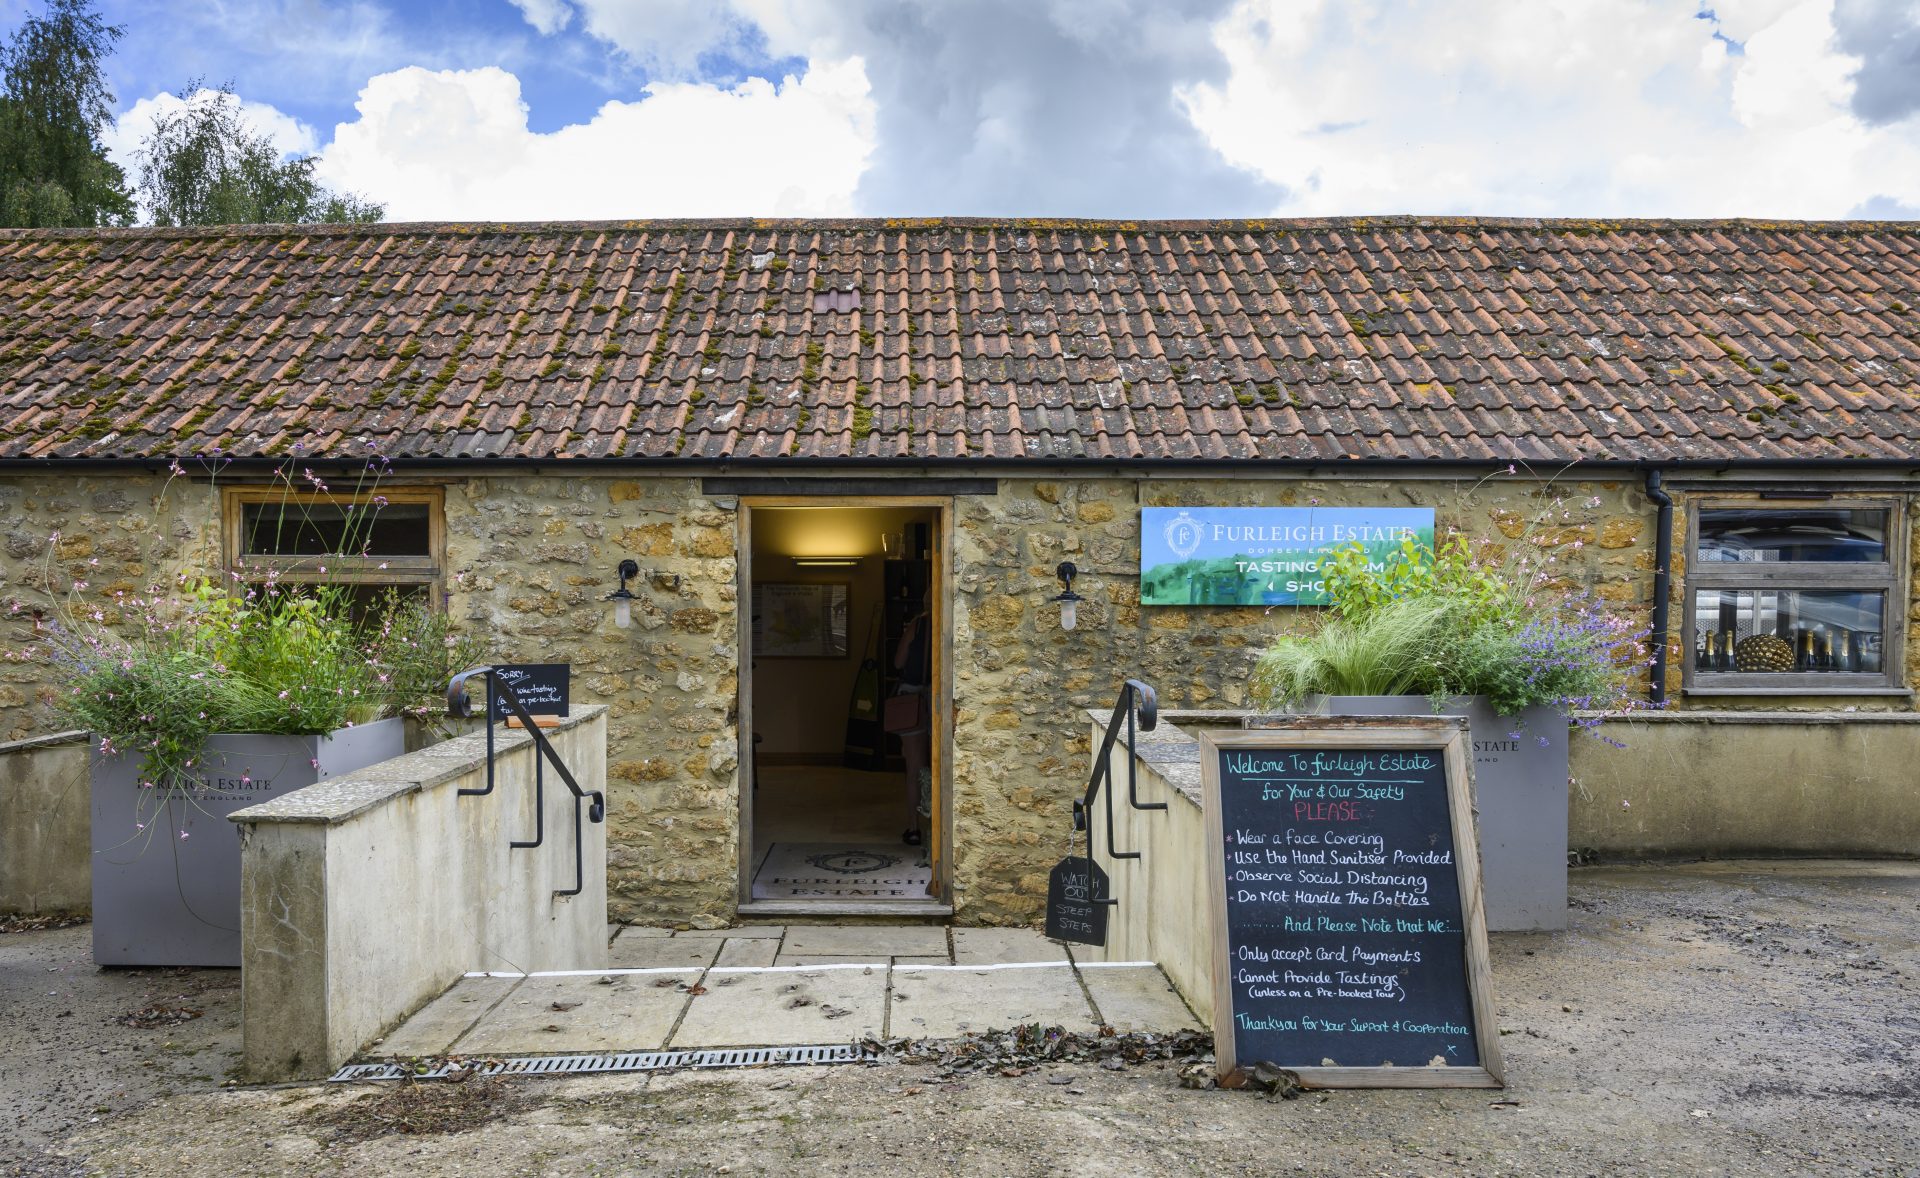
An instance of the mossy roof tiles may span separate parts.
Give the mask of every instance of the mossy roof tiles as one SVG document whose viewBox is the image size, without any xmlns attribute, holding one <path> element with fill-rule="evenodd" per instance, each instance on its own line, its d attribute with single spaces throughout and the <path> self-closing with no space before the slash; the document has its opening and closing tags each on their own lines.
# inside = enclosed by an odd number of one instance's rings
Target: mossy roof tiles
<svg viewBox="0 0 1920 1178">
<path fill-rule="evenodd" d="M 1908 223 L 1597 222 L 1387 218 L 1362 220 L 1136 224 L 1010 221 L 665 222 L 0 232 L 0 459 L 278 455 L 343 439 L 366 439 L 394 457 L 696 460 L 816 458 L 875 462 L 1256 459 L 1841 461 L 1920 458 L 1920 225 Z M 814 293 L 857 288 L 858 310 L 823 310 Z"/>
</svg>

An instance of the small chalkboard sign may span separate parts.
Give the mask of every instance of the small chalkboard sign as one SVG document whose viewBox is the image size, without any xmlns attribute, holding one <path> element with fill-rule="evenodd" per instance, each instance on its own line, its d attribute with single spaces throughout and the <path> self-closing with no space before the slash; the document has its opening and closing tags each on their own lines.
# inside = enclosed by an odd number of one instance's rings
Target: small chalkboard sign
<svg viewBox="0 0 1920 1178">
<path fill-rule="evenodd" d="M 1108 877 L 1104 871 L 1087 857 L 1069 856 L 1060 861 L 1050 873 L 1045 925 L 1045 935 L 1053 939 L 1092 945 L 1106 945 L 1108 906 L 1098 903 L 1095 898 L 1110 896 Z"/>
<path fill-rule="evenodd" d="M 504 683 L 511 688 L 529 714 L 536 716 L 567 716 L 570 704 L 570 663 L 549 664 L 503 664 L 495 666 L 489 684 Z M 490 688 L 494 718 L 499 721 L 513 714 L 504 697 Z"/>
<path fill-rule="evenodd" d="M 1215 1050 L 1223 1084 L 1239 1084 L 1243 1069 L 1261 1061 L 1293 1070 L 1308 1084 L 1325 1087 L 1499 1087 L 1503 1075 L 1492 1008 L 1464 719 L 1452 717 L 1289 717 L 1284 728 L 1201 735 L 1201 753 L 1210 854 Z"/>
</svg>

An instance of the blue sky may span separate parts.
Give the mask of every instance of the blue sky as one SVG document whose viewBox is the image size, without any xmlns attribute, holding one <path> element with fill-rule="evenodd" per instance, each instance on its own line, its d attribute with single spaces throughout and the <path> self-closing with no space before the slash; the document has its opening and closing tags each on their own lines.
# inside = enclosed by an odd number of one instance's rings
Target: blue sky
<svg viewBox="0 0 1920 1178">
<path fill-rule="evenodd" d="M 394 219 L 611 217 L 752 214 L 1260 216 L 1414 213 L 1633 216 L 1920 216 L 1920 4 L 1896 0 L 1489 0 L 99 0 L 104 15 L 127 30 L 111 70 L 123 117 L 108 143 L 126 160 L 153 116 L 190 77 L 233 82 L 249 117 L 291 151 L 319 151 L 326 180 L 386 202 Z M 16 26 L 32 0 L 0 0 L 0 25 Z"/>
<path fill-rule="evenodd" d="M 541 35 L 509 0 L 397 0 L 354 3 L 246 0 L 98 0 L 97 11 L 126 31 L 111 73 L 118 95 L 125 101 L 180 88 L 197 75 L 214 84 L 231 80 L 239 93 L 322 128 L 353 119 L 357 91 L 371 76 L 410 65 L 455 70 L 501 65 L 519 77 L 532 131 L 547 132 L 587 120 L 607 99 L 639 100 L 649 73 L 617 48 L 591 36 L 577 19 L 552 35 Z M 776 80 L 804 64 L 803 60 L 773 61 L 761 54 L 741 61 L 723 50 L 702 58 L 702 76 L 720 82 L 754 75 Z M 36 5 L 20 0 L 0 0 L 9 28 Z"/>
</svg>

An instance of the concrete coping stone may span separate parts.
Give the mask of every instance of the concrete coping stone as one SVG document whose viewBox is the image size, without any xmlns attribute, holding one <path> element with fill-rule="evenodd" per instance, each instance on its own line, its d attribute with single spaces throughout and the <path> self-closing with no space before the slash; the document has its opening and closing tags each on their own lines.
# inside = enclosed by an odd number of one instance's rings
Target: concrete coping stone
<svg viewBox="0 0 1920 1178">
<path fill-rule="evenodd" d="M 485 729 L 447 740 L 355 772 L 287 793 L 270 801 L 234 812 L 228 818 L 236 824 L 287 823 L 339 825 L 392 800 L 439 786 L 485 766 L 487 753 Z M 553 728 L 542 729 L 548 736 L 575 728 L 607 712 L 606 705 L 577 706 Z M 501 727 L 495 732 L 495 758 L 533 743 L 527 731 Z"/>
<path fill-rule="evenodd" d="M 1717 709 L 1649 710 L 1624 713 L 1578 713 L 1584 718 L 1591 715 L 1608 724 L 1626 724 L 1653 723 L 1657 724 L 1690 723 L 1717 725 L 1778 725 L 1915 724 L 1920 723 L 1920 712 L 1848 711 L 1839 709 L 1746 711 Z"/>
<path fill-rule="evenodd" d="M 85 743 L 89 738 L 89 733 L 84 730 L 70 730 L 57 733 L 40 735 L 9 742 L 0 743 L 0 756 L 77 743 Z"/>
<path fill-rule="evenodd" d="M 1146 771 L 1159 776 L 1176 792 L 1197 806 L 1201 803 L 1202 784 L 1198 739 L 1170 720 L 1164 711 L 1156 728 L 1152 732 L 1136 733 L 1134 755 Z M 1193 715 L 1201 719 L 1224 721 L 1245 713 L 1208 712 L 1204 713 L 1176 713 L 1176 718 L 1186 719 Z M 1087 714 L 1097 732 L 1102 732 L 1112 713 L 1088 708 Z"/>
</svg>

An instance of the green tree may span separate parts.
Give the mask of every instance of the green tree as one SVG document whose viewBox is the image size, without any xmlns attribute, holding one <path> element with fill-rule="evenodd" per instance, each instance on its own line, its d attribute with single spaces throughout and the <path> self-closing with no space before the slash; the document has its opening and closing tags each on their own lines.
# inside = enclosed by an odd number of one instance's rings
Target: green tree
<svg viewBox="0 0 1920 1178">
<path fill-rule="evenodd" d="M 130 222 L 133 205 L 122 170 L 109 159 L 98 135 L 111 123 L 115 99 L 104 76 L 104 64 L 124 30 L 105 23 L 86 0 L 47 0 L 42 16 L 29 16 L 0 49 L 0 225 L 8 227 L 86 227 Z"/>
<path fill-rule="evenodd" d="M 139 150 L 139 189 L 152 223 L 162 226 L 283 223 L 367 223 L 381 220 L 385 207 L 350 193 L 337 192 L 320 183 L 313 175 L 319 156 L 285 159 L 267 135 L 251 130 L 242 116 L 240 102 L 229 86 L 207 91 L 196 79 L 179 93 L 184 104 L 158 117 Z"/>
</svg>

